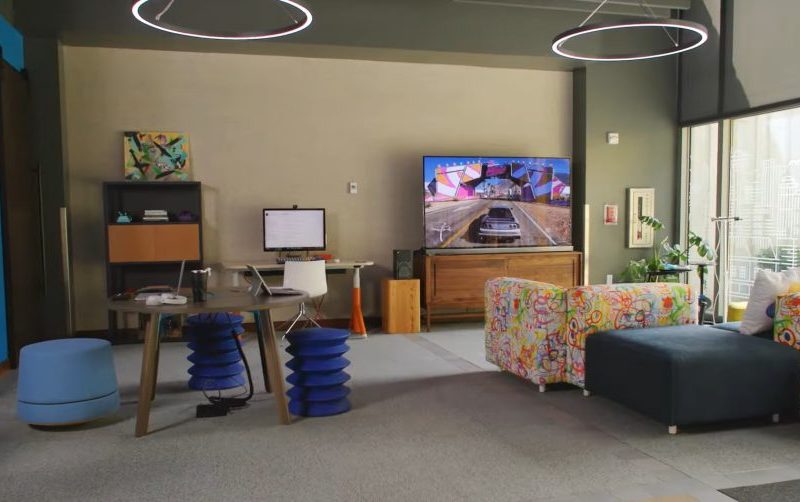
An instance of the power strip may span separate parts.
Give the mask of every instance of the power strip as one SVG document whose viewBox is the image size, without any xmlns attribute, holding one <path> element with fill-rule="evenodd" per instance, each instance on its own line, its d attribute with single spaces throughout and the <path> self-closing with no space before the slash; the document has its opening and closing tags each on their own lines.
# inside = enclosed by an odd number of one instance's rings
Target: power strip
<svg viewBox="0 0 800 502">
<path fill-rule="evenodd" d="M 215 417 L 226 416 L 229 411 L 229 407 L 221 405 L 213 404 L 201 404 L 196 406 L 196 418 L 202 418 Z"/>
</svg>

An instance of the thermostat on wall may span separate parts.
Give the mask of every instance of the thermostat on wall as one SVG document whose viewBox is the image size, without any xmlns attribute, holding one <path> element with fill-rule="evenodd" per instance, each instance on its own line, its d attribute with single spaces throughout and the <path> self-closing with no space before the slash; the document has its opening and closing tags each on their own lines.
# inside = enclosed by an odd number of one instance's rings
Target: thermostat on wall
<svg viewBox="0 0 800 502">
<path fill-rule="evenodd" d="M 607 144 L 611 145 L 615 145 L 619 144 L 620 140 L 620 134 L 617 132 L 608 132 L 607 135 Z"/>
</svg>

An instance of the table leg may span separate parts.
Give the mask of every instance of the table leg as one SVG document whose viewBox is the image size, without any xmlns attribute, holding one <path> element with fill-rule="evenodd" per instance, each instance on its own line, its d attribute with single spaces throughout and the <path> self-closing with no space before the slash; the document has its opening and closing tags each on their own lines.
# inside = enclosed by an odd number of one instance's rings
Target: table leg
<svg viewBox="0 0 800 502">
<path fill-rule="evenodd" d="M 154 375 L 152 384 L 151 401 L 154 400 L 156 393 L 156 385 L 158 377 L 158 373 L 160 357 L 161 330 L 161 322 L 162 320 L 160 314 L 157 317 L 157 325 L 156 338 L 157 336 L 156 351 L 154 365 Z"/>
<path fill-rule="evenodd" d="M 256 317 L 257 321 L 257 328 L 261 334 L 265 339 L 265 346 L 268 363 L 267 365 L 270 381 L 278 410 L 279 419 L 281 423 L 287 425 L 291 423 L 285 391 L 280 356 L 278 350 L 273 323 L 271 317 L 270 312 L 266 310 Z"/>
<path fill-rule="evenodd" d="M 158 330 L 160 315 L 154 313 L 149 316 L 146 328 L 142 360 L 137 410 L 137 417 L 135 431 L 135 436 L 140 437 L 146 435 L 148 430 L 151 401 L 156 379 L 156 361 L 159 341 L 158 336 Z"/>
<path fill-rule="evenodd" d="M 355 267 L 353 275 L 352 306 L 350 326 L 351 333 L 360 335 L 366 338 L 367 334 L 361 307 L 360 280 L 360 267 Z"/>
<path fill-rule="evenodd" d="M 260 312 L 254 312 L 253 314 L 256 325 L 256 333 L 260 354 L 261 367 L 267 393 L 271 393 L 271 389 L 270 380 L 267 362 L 265 341 L 263 333 L 259 326 L 259 322 Z"/>
</svg>

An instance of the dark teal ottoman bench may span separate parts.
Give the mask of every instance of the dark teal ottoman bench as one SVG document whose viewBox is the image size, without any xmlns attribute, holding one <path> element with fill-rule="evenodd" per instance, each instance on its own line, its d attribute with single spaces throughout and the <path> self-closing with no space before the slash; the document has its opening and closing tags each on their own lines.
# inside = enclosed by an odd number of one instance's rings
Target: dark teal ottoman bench
<svg viewBox="0 0 800 502">
<path fill-rule="evenodd" d="M 612 399 L 669 426 L 669 433 L 677 433 L 677 426 L 772 415 L 775 422 L 783 410 L 796 410 L 800 383 L 800 352 L 775 342 L 708 326 L 687 325 L 678 326 L 606 331 L 586 338 L 586 391 Z"/>
</svg>

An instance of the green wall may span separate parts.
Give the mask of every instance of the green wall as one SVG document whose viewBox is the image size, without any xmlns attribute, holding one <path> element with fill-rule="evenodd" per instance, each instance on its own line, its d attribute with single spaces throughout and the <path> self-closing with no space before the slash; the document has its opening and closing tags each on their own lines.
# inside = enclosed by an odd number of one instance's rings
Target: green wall
<svg viewBox="0 0 800 502">
<path fill-rule="evenodd" d="M 652 61 L 589 64 L 585 69 L 577 70 L 574 80 L 574 152 L 576 168 L 576 204 L 590 204 L 590 237 L 588 262 L 590 283 L 605 283 L 606 274 L 618 275 L 630 260 L 649 256 L 652 250 L 626 249 L 627 212 L 626 189 L 632 187 L 652 187 L 656 189 L 656 214 L 670 230 L 677 224 L 676 211 L 679 158 L 679 133 L 677 118 L 676 62 L 673 57 Z M 616 226 L 604 226 L 603 221 L 604 204 L 618 204 L 620 223 Z M 606 132 L 620 132 L 620 145 L 606 145 Z M 666 230 L 656 235 L 658 239 L 670 233 Z"/>
</svg>

